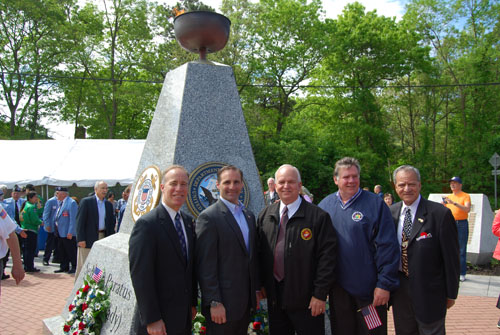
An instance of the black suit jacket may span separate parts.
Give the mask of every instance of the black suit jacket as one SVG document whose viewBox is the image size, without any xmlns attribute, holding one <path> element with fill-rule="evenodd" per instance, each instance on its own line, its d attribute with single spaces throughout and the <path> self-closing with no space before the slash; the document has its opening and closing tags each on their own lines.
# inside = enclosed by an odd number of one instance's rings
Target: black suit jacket
<svg viewBox="0 0 500 335">
<path fill-rule="evenodd" d="M 197 305 L 197 291 L 193 273 L 193 265 L 195 241 L 195 237 L 192 217 L 184 213 L 181 213 L 188 241 L 188 260 L 183 256 L 177 232 L 170 216 L 162 204 L 137 220 L 133 228 L 129 242 L 129 258 L 130 274 L 136 297 L 142 324 L 138 333 L 147 334 L 146 325 L 163 319 L 168 334 L 190 333 L 191 327 L 191 307 Z"/>
<path fill-rule="evenodd" d="M 447 299 L 457 299 L 459 284 L 459 249 L 457 227 L 451 211 L 441 204 L 427 200 L 422 197 L 418 206 L 413 225 L 408 247 L 409 278 L 410 294 L 417 319 L 425 323 L 431 323 L 445 317 Z M 402 205 L 402 201 L 391 206 L 391 210 L 397 231 Z M 422 237 L 427 234 L 427 238 Z"/>
<path fill-rule="evenodd" d="M 97 205 L 97 201 L 95 195 L 92 195 L 81 200 L 76 218 L 76 235 L 78 242 L 82 241 L 86 241 L 86 248 L 91 248 L 94 242 L 98 240 L 98 230 L 99 218 Z M 105 209 L 106 213 L 105 218 L 105 236 L 113 235 L 116 221 L 113 206 L 107 199 L 105 202 Z"/>
<path fill-rule="evenodd" d="M 211 301 L 222 302 L 226 310 L 226 317 L 228 321 L 240 320 L 248 309 L 256 306 L 257 272 L 257 260 L 256 229 L 255 216 L 245 208 L 244 213 L 249 229 L 249 239 L 250 251 L 247 250 L 240 228 L 231 212 L 223 202 L 219 200 L 201 213 L 198 218 L 196 224 L 197 246 L 195 251 L 196 255 L 196 270 L 202 295 L 202 306 L 205 314 L 208 314 L 207 309 Z"/>
</svg>

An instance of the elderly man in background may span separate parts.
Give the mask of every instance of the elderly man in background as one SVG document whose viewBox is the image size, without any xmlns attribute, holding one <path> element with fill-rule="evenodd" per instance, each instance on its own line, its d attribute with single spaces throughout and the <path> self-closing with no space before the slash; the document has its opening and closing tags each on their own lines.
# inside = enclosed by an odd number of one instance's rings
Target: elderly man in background
<svg viewBox="0 0 500 335">
<path fill-rule="evenodd" d="M 59 269 L 54 271 L 55 273 L 66 272 L 70 274 L 75 273 L 77 264 L 76 226 L 76 217 L 78 210 L 78 206 L 74 200 L 67 195 L 69 195 L 67 187 L 57 187 L 56 200 L 56 209 L 54 214 L 48 222 L 50 226 L 49 230 L 55 233 L 57 237 L 61 263 Z M 50 211 L 54 211 L 52 207 Z M 46 212 L 44 210 L 44 218 Z"/>
<path fill-rule="evenodd" d="M 393 174 L 396 192 L 402 201 L 392 205 L 391 210 L 401 249 L 401 257 L 399 277 L 401 286 L 393 294 L 391 298 L 396 335 L 421 335 L 425 334 L 440 335 L 445 335 L 445 320 L 447 309 L 453 306 L 458 295 L 459 281 L 459 250 L 457 228 L 450 210 L 437 203 L 424 199 L 420 194 L 421 186 L 420 173 L 414 166 L 404 165 L 397 168 Z"/>
<path fill-rule="evenodd" d="M 116 209 L 117 213 L 117 226 L 116 231 L 118 232 L 120 228 L 124 213 L 125 210 L 127 205 L 128 199 L 130 195 L 132 185 L 128 185 L 122 193 L 122 198 L 117 201 Z"/>
<path fill-rule="evenodd" d="M 276 188 L 275 179 L 271 177 L 272 178 L 268 178 L 267 183 L 268 187 L 268 191 L 266 191 L 264 195 L 265 197 L 265 206 L 270 205 L 280 200 L 278 193 L 276 192 Z"/>
<path fill-rule="evenodd" d="M 98 240 L 114 234 L 115 223 L 116 221 L 113 206 L 110 202 L 105 199 L 108 191 L 108 185 L 103 181 L 97 181 L 94 187 L 95 194 L 82 199 L 78 211 L 76 219 L 76 237 L 78 244 L 78 250 L 76 276 L 78 278 L 79 273 L 87 257 L 94 242 Z"/>
<path fill-rule="evenodd" d="M 471 202 L 470 195 L 462 191 L 462 181 L 460 177 L 455 176 L 449 180 L 452 194 L 443 198 L 443 204 L 449 209 L 450 209 L 454 217 L 458 231 L 458 238 L 460 250 L 460 281 L 465 281 L 465 277 L 467 268 L 466 257 L 469 231 L 468 214 L 471 209 Z"/>
</svg>

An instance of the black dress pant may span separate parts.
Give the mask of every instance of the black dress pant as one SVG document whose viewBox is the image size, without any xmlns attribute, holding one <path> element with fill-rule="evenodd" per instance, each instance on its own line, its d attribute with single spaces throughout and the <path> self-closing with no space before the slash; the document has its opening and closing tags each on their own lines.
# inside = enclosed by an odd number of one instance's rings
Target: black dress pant
<svg viewBox="0 0 500 335">
<path fill-rule="evenodd" d="M 284 281 L 279 283 L 275 281 L 277 300 L 277 306 L 269 307 L 269 327 L 271 335 L 325 335 L 324 313 L 314 317 L 311 314 L 311 310 L 307 308 L 301 309 L 284 309 L 282 305 L 284 290 Z"/>
<path fill-rule="evenodd" d="M 336 335 L 387 335 L 387 306 L 385 305 L 375 307 L 381 321 L 382 325 L 376 328 L 369 330 L 360 309 L 372 303 L 372 301 L 362 301 L 352 296 L 339 285 L 335 284 L 330 294 L 330 318 L 332 330 L 332 333 Z"/>
<path fill-rule="evenodd" d="M 60 258 L 58 254 L 58 240 L 59 238 L 56 233 L 52 232 L 48 232 L 43 260 L 47 262 L 49 262 L 52 254 L 53 254 L 53 260 L 60 259 Z"/>
<path fill-rule="evenodd" d="M 34 265 L 34 260 L 37 244 L 37 240 L 38 236 L 35 232 L 28 230 L 26 231 L 27 237 L 25 240 L 23 253 L 24 257 L 24 267 L 25 271 L 31 271 L 35 268 Z"/>
<path fill-rule="evenodd" d="M 58 237 L 60 259 L 61 257 L 60 269 L 65 270 L 70 270 L 69 266 L 71 262 L 71 269 L 76 269 L 77 255 L 77 246 L 76 237 L 73 236 L 70 240 L 64 237 Z"/>
</svg>

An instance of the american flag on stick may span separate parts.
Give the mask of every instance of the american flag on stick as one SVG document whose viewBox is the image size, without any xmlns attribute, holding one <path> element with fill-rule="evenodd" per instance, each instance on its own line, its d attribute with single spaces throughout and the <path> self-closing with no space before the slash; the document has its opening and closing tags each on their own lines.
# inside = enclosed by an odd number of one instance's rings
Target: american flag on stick
<svg viewBox="0 0 500 335">
<path fill-rule="evenodd" d="M 381 319 L 380 318 L 375 308 L 372 304 L 371 304 L 360 309 L 369 330 L 371 330 L 378 327 L 382 325 Z"/>
<path fill-rule="evenodd" d="M 96 283 L 99 282 L 103 274 L 103 271 L 97 267 L 96 267 L 93 274 L 92 273 L 92 278 Z"/>
</svg>

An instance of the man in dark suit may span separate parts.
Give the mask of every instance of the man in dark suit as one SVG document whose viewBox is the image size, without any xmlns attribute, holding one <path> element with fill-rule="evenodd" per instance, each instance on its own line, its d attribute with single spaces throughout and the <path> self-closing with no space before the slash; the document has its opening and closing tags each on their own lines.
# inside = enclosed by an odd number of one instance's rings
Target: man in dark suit
<svg viewBox="0 0 500 335">
<path fill-rule="evenodd" d="M 275 179 L 271 177 L 272 178 L 268 178 L 267 183 L 268 187 L 268 191 L 266 191 L 264 195 L 265 199 L 265 202 L 266 206 L 274 203 L 280 200 L 278 193 L 276 192 L 276 188 Z"/>
<path fill-rule="evenodd" d="M 132 231 L 129 242 L 129 261 L 131 278 L 135 293 L 141 321 L 141 325 L 138 334 L 163 335 L 191 335 L 191 321 L 196 316 L 197 294 L 196 282 L 193 274 L 194 252 L 195 237 L 192 217 L 179 210 L 187 198 L 188 188 L 188 173 L 182 166 L 173 165 L 164 172 L 161 185 L 162 201 L 160 205 L 137 220 Z"/>
<path fill-rule="evenodd" d="M 440 204 L 422 198 L 420 194 L 421 184 L 419 171 L 412 166 L 404 165 L 397 168 L 393 174 L 396 191 L 402 201 L 391 206 L 391 210 L 401 247 L 400 288 L 393 292 L 391 299 L 396 333 L 400 335 L 421 334 L 445 334 L 445 320 L 447 308 L 453 307 L 458 293 L 459 283 L 459 249 L 457 228 L 451 211 Z"/>
<path fill-rule="evenodd" d="M 76 219 L 76 230 L 78 246 L 76 277 L 77 278 L 94 242 L 98 240 L 114 234 L 115 220 L 113 205 L 105 199 L 108 189 L 107 184 L 103 181 L 97 181 L 94 187 L 95 194 L 82 199 L 80 203 Z"/>
<path fill-rule="evenodd" d="M 238 200 L 243 187 L 243 174 L 237 167 L 229 165 L 218 170 L 216 185 L 220 193 L 220 199 L 201 213 L 197 219 L 196 228 L 197 241 L 196 250 L 196 268 L 202 296 L 202 312 L 205 316 L 207 321 L 207 334 L 229 334 L 233 335 L 246 334 L 250 320 L 250 309 L 257 306 L 261 295 L 257 291 L 256 235 L 255 216 Z"/>
</svg>

